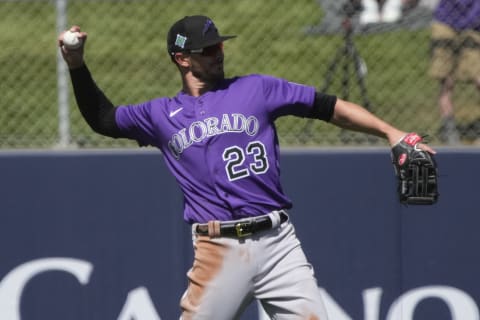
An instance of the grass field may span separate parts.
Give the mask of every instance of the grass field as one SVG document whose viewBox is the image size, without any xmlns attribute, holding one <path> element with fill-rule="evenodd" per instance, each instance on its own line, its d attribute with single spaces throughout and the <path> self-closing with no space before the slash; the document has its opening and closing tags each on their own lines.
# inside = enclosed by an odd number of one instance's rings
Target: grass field
<svg viewBox="0 0 480 320">
<path fill-rule="evenodd" d="M 156 96 L 173 95 L 179 90 L 180 80 L 166 53 L 165 38 L 169 26 L 180 17 L 191 14 L 205 14 L 213 18 L 223 34 L 237 34 L 239 38 L 226 42 L 226 69 L 229 76 L 252 73 L 266 73 L 321 88 L 330 59 L 343 43 L 341 35 L 306 35 L 303 31 L 306 26 L 318 23 L 323 16 L 317 1 L 255 0 L 111 1 L 70 1 L 68 8 L 68 23 L 81 25 L 89 34 L 86 58 L 98 84 L 116 104 L 140 102 Z M 57 91 L 55 6 L 51 1 L 0 2 L 0 10 L 5 13 L 0 21 L 1 36 L 0 69 L 2 98 L 0 102 L 0 147 L 50 147 L 57 140 Z M 355 42 L 368 67 L 367 88 L 374 112 L 406 130 L 423 129 L 433 135 L 438 125 L 438 112 L 435 104 L 437 84 L 427 76 L 429 39 L 428 29 L 355 36 Z M 84 124 L 72 100 L 71 127 L 73 140 L 88 147 L 103 146 L 125 146 L 125 144 L 95 136 Z M 281 140 L 285 145 L 298 145 L 306 120 L 288 117 L 278 121 Z M 308 145 L 339 145 L 338 130 L 319 122 L 313 125 L 313 136 Z M 470 89 L 461 87 L 459 91 L 459 116 L 465 118 L 477 117 L 478 96 Z M 340 71 L 328 93 L 341 95 Z M 349 99 L 362 103 L 358 91 L 353 86 Z"/>
</svg>

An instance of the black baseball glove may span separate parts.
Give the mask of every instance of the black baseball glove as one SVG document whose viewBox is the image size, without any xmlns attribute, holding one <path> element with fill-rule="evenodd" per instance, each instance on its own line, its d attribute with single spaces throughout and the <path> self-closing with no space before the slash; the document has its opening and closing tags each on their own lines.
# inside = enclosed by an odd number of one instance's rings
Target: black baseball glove
<svg viewBox="0 0 480 320">
<path fill-rule="evenodd" d="M 405 204 L 426 205 L 434 204 L 438 198 L 438 186 L 437 182 L 438 174 L 436 162 L 431 154 L 418 148 L 418 144 L 422 141 L 422 137 L 415 133 L 410 133 L 403 137 L 401 141 L 392 147 L 392 159 L 395 171 L 398 181 L 398 192 L 400 202 Z"/>
</svg>

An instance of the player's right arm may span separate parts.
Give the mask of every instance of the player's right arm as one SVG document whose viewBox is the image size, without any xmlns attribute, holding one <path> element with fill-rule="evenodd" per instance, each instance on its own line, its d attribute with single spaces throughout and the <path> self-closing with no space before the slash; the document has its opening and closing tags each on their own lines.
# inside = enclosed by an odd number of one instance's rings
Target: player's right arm
<svg viewBox="0 0 480 320">
<path fill-rule="evenodd" d="M 96 85 L 86 65 L 83 65 L 82 67 L 74 69 L 70 69 L 70 74 L 73 88 L 77 104 L 82 115 L 91 128 L 96 132 L 103 135 L 115 138 L 125 137 L 124 136 L 119 129 L 116 123 L 115 115 L 116 109 L 114 105 Z"/>
<path fill-rule="evenodd" d="M 82 39 L 82 44 L 78 49 L 70 50 L 63 46 L 63 32 L 58 38 L 58 43 L 63 57 L 69 69 L 73 88 L 76 100 L 81 113 L 85 120 L 94 131 L 100 134 L 116 138 L 124 137 L 116 124 L 115 115 L 116 108 L 113 104 L 98 87 L 94 81 L 85 63 L 83 54 L 85 43 L 88 35 L 84 32 L 80 32 L 80 27 L 74 26 L 70 30 L 79 32 Z"/>
</svg>

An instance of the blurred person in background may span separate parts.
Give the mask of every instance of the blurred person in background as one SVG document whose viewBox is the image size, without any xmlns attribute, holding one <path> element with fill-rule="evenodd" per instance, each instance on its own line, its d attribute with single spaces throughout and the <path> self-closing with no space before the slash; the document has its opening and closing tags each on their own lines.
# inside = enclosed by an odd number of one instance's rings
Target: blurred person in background
<svg viewBox="0 0 480 320">
<path fill-rule="evenodd" d="M 373 33 L 391 31 L 398 29 L 418 29 L 426 27 L 430 25 L 432 12 L 437 0 L 346 0 L 342 1 L 334 0 L 318 0 L 317 2 L 321 8 L 323 13 L 321 21 L 318 25 L 307 26 L 304 33 L 313 35 L 318 34 L 335 34 L 343 31 L 342 26 L 346 18 L 350 20 L 354 33 Z"/>
<path fill-rule="evenodd" d="M 442 142 L 449 144 L 457 144 L 461 139 L 455 119 L 453 97 L 455 82 L 466 82 L 474 84 L 480 91 L 480 0 L 441 0 L 438 4 L 434 13 L 434 19 L 431 26 L 431 36 L 432 56 L 429 74 L 440 81 L 440 92 L 438 98 L 438 103 L 441 119 L 441 125 L 439 131 L 439 137 Z"/>
<path fill-rule="evenodd" d="M 377 23 L 392 23 L 401 20 L 403 3 L 408 0 L 362 0 L 363 9 L 360 15 L 360 24 Z"/>
</svg>

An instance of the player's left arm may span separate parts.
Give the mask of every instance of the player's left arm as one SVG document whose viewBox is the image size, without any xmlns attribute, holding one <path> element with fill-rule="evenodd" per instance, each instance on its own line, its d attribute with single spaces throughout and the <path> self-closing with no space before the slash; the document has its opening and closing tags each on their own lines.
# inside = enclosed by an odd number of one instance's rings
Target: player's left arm
<svg viewBox="0 0 480 320">
<path fill-rule="evenodd" d="M 337 99 L 332 117 L 329 121 L 333 124 L 343 128 L 370 134 L 387 139 L 392 148 L 391 151 L 392 160 L 397 178 L 397 191 L 400 202 L 404 204 L 427 205 L 431 205 L 437 202 L 439 193 L 437 179 L 438 175 L 436 162 L 433 158 L 434 150 L 427 145 L 422 143 L 422 137 L 415 133 L 407 133 L 396 128 L 359 105 L 339 99 Z"/>
<path fill-rule="evenodd" d="M 342 128 L 374 135 L 388 140 L 389 144 L 393 146 L 403 139 L 408 133 L 398 129 L 393 126 L 359 105 L 341 99 L 337 99 L 330 122 L 335 125 Z M 419 144 L 420 148 L 430 153 L 435 154 L 435 152 L 432 148 L 425 144 Z"/>
</svg>

